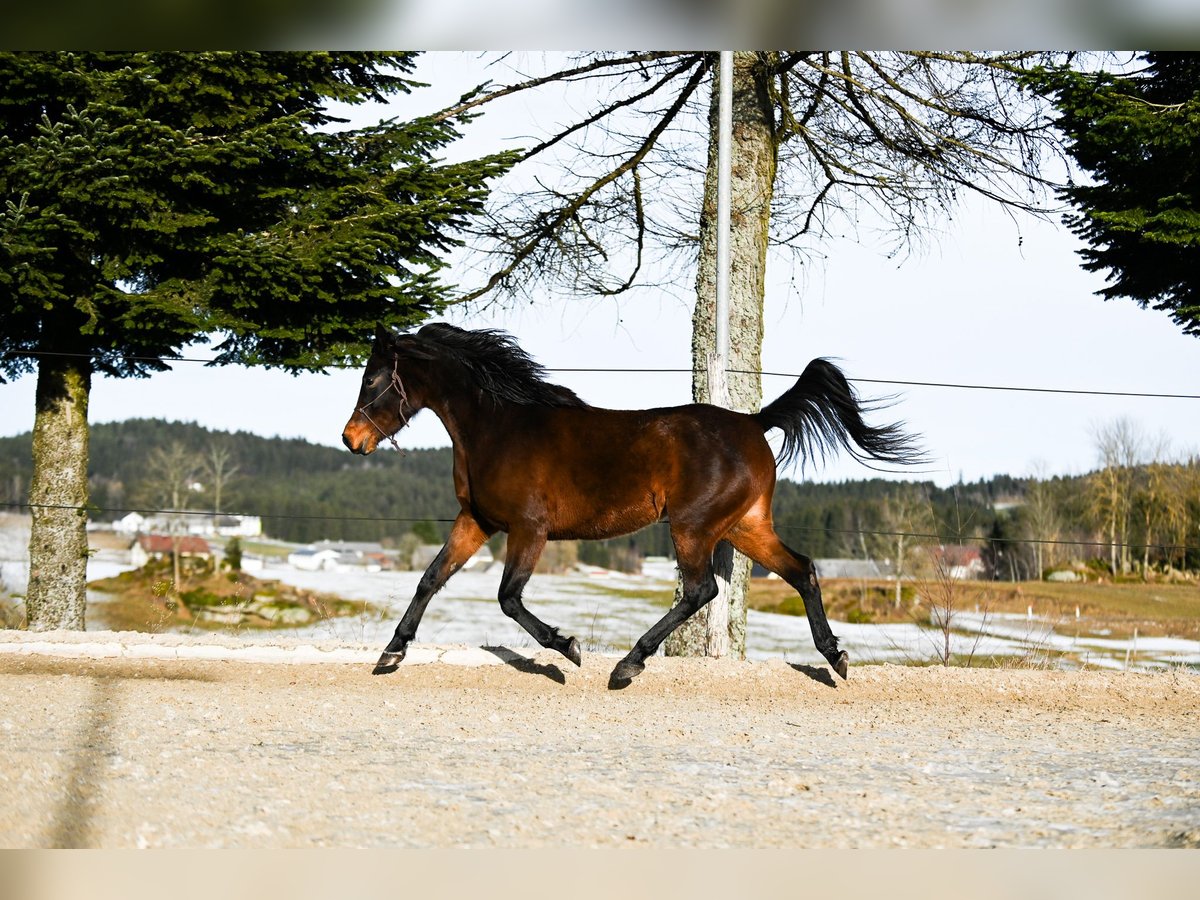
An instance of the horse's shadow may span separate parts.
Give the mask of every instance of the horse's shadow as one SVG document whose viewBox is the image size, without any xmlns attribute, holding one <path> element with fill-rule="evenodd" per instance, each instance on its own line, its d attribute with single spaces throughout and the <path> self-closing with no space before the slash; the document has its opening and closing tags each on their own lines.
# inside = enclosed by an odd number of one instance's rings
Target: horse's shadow
<svg viewBox="0 0 1200 900">
<path fill-rule="evenodd" d="M 495 656 L 507 665 L 524 674 L 541 675 L 560 685 L 565 685 L 566 681 L 565 673 L 556 665 L 539 663 L 532 659 L 505 647 L 497 646 L 489 646 L 481 648 Z M 828 668 L 795 663 L 788 663 L 792 669 L 829 688 L 837 689 L 838 685 Z M 619 680 L 614 677 L 609 681 L 609 689 L 620 690 L 629 686 L 631 681 L 627 679 Z"/>
<path fill-rule="evenodd" d="M 541 675 L 561 685 L 566 685 L 566 678 L 564 672 L 555 664 L 541 664 L 527 657 L 505 647 L 498 647 L 488 646 L 482 648 L 519 672 L 526 674 Z"/>
<path fill-rule="evenodd" d="M 789 663 L 789 666 L 796 671 L 805 675 L 817 682 L 828 687 L 836 689 L 837 685 L 829 669 L 825 667 L 817 667 L 795 663 Z"/>
</svg>

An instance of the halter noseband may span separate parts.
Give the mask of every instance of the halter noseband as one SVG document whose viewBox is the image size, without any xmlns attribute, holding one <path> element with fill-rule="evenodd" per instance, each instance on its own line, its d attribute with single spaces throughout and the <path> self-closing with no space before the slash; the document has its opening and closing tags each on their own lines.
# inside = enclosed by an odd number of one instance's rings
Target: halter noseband
<svg viewBox="0 0 1200 900">
<path fill-rule="evenodd" d="M 357 408 L 356 412 L 360 414 L 385 438 L 390 442 L 397 451 L 403 452 L 394 435 L 408 424 L 408 418 L 404 413 L 404 407 L 408 400 L 404 386 L 398 372 L 398 359 L 394 358 L 392 374 L 390 383 L 371 400 Z M 393 388 L 399 394 L 400 402 L 398 409 L 398 415 L 401 420 L 401 424 L 392 435 L 388 433 L 375 422 L 366 411 L 368 407 L 374 404 Z"/>
</svg>

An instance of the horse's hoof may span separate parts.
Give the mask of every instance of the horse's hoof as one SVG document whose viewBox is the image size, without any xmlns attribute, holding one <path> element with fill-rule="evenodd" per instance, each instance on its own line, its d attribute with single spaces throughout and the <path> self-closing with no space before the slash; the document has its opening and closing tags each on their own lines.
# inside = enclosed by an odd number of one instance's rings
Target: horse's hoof
<svg viewBox="0 0 1200 900">
<path fill-rule="evenodd" d="M 394 673 L 405 656 L 405 651 L 397 652 L 383 652 L 373 670 L 373 674 L 378 675 Z"/>
<path fill-rule="evenodd" d="M 581 667 L 581 651 L 578 639 L 571 637 L 565 648 L 561 651 L 566 658 L 578 667 Z"/>
<path fill-rule="evenodd" d="M 842 651 L 834 658 L 829 660 L 835 671 L 843 680 L 848 680 L 848 655 L 846 651 Z"/>
<path fill-rule="evenodd" d="M 618 689 L 627 686 L 633 679 L 643 672 L 645 668 L 644 663 L 623 659 L 614 669 L 610 675 L 609 684 L 610 689 Z"/>
</svg>

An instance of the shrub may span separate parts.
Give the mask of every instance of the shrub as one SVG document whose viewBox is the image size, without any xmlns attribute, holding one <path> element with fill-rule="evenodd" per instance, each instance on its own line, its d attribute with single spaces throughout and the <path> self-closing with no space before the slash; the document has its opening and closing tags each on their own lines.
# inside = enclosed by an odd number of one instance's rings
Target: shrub
<svg viewBox="0 0 1200 900">
<path fill-rule="evenodd" d="M 242 548 L 240 540 L 237 536 L 233 536 L 227 543 L 224 550 L 225 556 L 225 564 L 231 571 L 236 572 L 241 571 L 242 563 Z"/>
</svg>

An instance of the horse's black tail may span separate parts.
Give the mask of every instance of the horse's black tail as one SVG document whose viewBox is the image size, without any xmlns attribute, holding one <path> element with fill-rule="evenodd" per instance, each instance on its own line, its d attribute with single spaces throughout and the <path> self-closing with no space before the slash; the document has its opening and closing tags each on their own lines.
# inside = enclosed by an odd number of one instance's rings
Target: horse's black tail
<svg viewBox="0 0 1200 900">
<path fill-rule="evenodd" d="M 919 464 L 927 460 L 912 438 L 904 434 L 899 423 L 875 428 L 863 422 L 863 414 L 874 408 L 862 404 L 840 370 L 828 360 L 819 358 L 809 363 L 793 387 L 753 416 L 765 431 L 778 427 L 783 433 L 783 443 L 777 458 L 780 464 L 819 457 L 823 461 L 828 453 L 843 448 L 865 465 L 869 460 L 902 465 Z"/>
</svg>

